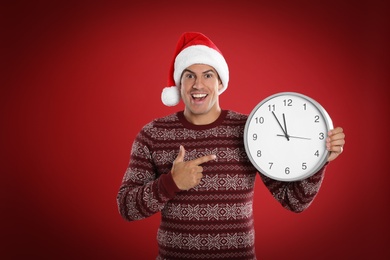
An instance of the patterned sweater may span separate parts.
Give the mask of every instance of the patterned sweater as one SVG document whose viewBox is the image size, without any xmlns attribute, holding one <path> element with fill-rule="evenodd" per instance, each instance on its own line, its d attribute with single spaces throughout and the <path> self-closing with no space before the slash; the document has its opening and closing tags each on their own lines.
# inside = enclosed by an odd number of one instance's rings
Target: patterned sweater
<svg viewBox="0 0 390 260">
<path fill-rule="evenodd" d="M 254 218 L 252 208 L 256 170 L 247 157 L 243 142 L 243 134 L 247 116 L 233 111 L 223 110 L 220 116 L 214 123 L 207 125 L 193 125 L 186 120 L 182 112 L 157 119 L 146 125 L 139 133 L 134 141 L 128 166 L 118 193 L 117 201 L 120 214 L 128 221 L 140 220 L 161 211 L 162 218 L 157 237 L 159 252 L 158 259 L 256 259 L 255 248 Z M 325 167 L 317 173 L 303 181 L 289 182 L 276 181 L 260 174 L 262 180 L 273 196 L 287 209 L 296 212 L 301 212 L 309 206 L 319 190 L 324 174 Z M 208 154 L 216 154 L 216 159 L 203 164 L 203 177 L 199 185 L 187 191 L 180 191 L 175 184 L 170 172 L 173 162 L 177 156 L 180 144 L 186 149 L 185 160 L 192 160 Z"/>
</svg>

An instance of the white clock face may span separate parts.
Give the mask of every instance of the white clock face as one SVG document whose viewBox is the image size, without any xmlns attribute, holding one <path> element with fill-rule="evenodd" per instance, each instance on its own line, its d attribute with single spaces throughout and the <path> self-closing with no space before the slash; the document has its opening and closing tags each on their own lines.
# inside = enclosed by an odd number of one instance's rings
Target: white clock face
<svg viewBox="0 0 390 260">
<path fill-rule="evenodd" d="M 244 132 L 244 140 L 245 148 L 249 158 L 253 164 L 260 172 L 269 177 L 276 180 L 287 181 L 294 181 L 306 178 L 314 174 L 326 163 L 328 155 L 326 148 L 326 144 L 327 132 L 333 128 L 332 122 L 329 116 L 323 107 L 314 100 L 302 94 L 291 92 L 284 92 L 270 96 L 259 103 L 253 110 L 247 120 Z"/>
</svg>

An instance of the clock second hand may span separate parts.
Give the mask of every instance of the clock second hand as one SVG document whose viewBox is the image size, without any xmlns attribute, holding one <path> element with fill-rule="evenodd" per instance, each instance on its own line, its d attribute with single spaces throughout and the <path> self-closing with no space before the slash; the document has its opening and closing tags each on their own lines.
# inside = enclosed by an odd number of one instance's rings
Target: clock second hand
<svg viewBox="0 0 390 260">
<path fill-rule="evenodd" d="M 311 140 L 311 138 L 302 137 L 294 136 L 289 135 L 290 138 L 303 139 L 307 140 Z M 277 134 L 277 136 L 284 137 L 285 137 L 285 135 Z"/>
</svg>

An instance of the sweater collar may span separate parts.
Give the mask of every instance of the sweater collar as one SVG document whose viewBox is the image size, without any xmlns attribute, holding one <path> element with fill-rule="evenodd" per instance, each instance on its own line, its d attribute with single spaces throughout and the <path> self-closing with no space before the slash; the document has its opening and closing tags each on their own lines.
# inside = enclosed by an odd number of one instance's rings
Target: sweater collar
<svg viewBox="0 0 390 260">
<path fill-rule="evenodd" d="M 184 111 L 181 111 L 177 112 L 177 116 L 179 120 L 185 128 L 196 130 L 205 130 L 213 128 L 218 126 L 222 124 L 227 115 L 228 110 L 222 110 L 218 118 L 213 122 L 209 124 L 203 125 L 195 125 L 191 123 L 188 121 L 187 120 L 184 115 Z"/>
</svg>

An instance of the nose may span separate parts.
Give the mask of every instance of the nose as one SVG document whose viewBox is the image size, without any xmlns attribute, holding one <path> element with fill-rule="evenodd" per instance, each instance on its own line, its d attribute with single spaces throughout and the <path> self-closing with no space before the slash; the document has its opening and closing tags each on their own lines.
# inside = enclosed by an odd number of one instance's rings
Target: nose
<svg viewBox="0 0 390 260">
<path fill-rule="evenodd" d="M 201 89 L 203 86 L 202 79 L 201 77 L 197 77 L 195 80 L 194 85 L 193 83 L 193 88 L 196 89 Z"/>
</svg>

